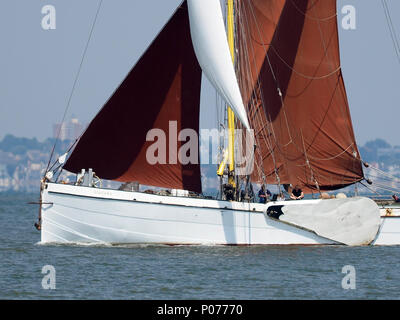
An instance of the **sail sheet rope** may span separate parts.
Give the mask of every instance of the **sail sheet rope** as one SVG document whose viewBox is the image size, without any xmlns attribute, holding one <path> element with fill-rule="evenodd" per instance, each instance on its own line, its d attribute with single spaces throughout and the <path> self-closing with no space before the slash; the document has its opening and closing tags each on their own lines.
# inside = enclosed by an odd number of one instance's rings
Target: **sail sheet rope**
<svg viewBox="0 0 400 320">
<path fill-rule="evenodd" d="M 75 77 L 73 85 L 67 103 L 62 119 L 61 124 L 65 121 L 66 116 L 70 107 L 71 102 L 75 89 L 76 85 L 78 81 L 79 77 L 83 64 L 89 45 L 93 32 L 102 4 L 103 0 L 100 0 L 98 4 L 97 10 L 90 30 L 89 36 L 84 49 L 77 73 Z M 57 135 L 50 156 L 46 169 L 44 173 L 45 174 L 48 172 L 50 165 L 52 159 L 55 151 L 55 149 L 61 133 L 61 126 L 59 127 Z M 70 150 L 74 144 L 75 146 L 76 140 L 71 147 Z"/>
</svg>

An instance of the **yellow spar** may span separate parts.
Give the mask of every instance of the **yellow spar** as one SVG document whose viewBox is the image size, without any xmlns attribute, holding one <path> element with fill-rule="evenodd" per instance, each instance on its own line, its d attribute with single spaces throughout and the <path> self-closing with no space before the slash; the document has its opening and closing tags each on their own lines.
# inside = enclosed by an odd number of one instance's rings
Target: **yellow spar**
<svg viewBox="0 0 400 320">
<path fill-rule="evenodd" d="M 229 168 L 228 183 L 235 187 L 236 185 L 234 175 L 235 164 L 234 151 L 234 145 L 235 123 L 235 117 L 232 110 L 228 105 L 228 134 L 229 132 L 228 141 L 228 148 L 227 152 L 225 152 L 223 161 L 221 163 L 217 172 L 218 175 L 222 176 L 227 160 L 229 160 Z M 235 62 L 234 53 L 234 15 L 233 0 L 227 0 L 227 20 L 228 42 L 229 46 L 233 63 Z"/>
</svg>

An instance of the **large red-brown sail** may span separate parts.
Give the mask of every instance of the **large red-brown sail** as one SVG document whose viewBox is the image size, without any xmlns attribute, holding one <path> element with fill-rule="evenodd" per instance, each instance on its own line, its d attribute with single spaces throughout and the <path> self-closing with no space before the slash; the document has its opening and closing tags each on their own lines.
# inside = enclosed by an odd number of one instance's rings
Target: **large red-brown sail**
<svg viewBox="0 0 400 320">
<path fill-rule="evenodd" d="M 190 190 L 201 193 L 201 179 L 199 162 L 186 164 L 176 163 L 168 163 L 169 155 L 169 126 L 176 121 L 178 134 L 182 129 L 193 129 L 198 134 L 199 127 L 200 92 L 201 84 L 201 70 L 196 59 L 191 40 L 186 1 L 179 8 L 112 96 L 90 124 L 75 148 L 64 167 L 68 171 L 76 173 L 83 169 L 92 168 L 100 178 L 125 182 L 136 181 L 146 185 Z M 150 164 L 146 157 L 146 151 L 153 141 L 146 141 L 146 134 L 153 128 L 162 129 L 167 139 L 166 152 L 167 164 Z M 186 142 L 176 141 L 178 150 Z"/>
<path fill-rule="evenodd" d="M 258 170 L 254 171 L 253 178 L 261 183 L 264 175 L 267 183 L 300 184 L 305 191 L 338 189 L 363 179 L 361 160 L 355 140 L 340 64 L 336 9 L 336 0 L 242 0 L 238 2 L 237 29 L 239 80 L 243 97 L 248 107 L 248 115 L 251 125 L 254 129 L 257 143 L 256 160 Z"/>
</svg>

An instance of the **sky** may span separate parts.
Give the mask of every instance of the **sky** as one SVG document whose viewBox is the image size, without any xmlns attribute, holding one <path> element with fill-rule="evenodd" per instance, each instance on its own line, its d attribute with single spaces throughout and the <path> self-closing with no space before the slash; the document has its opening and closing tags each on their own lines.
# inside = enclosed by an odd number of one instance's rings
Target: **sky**
<svg viewBox="0 0 400 320">
<path fill-rule="evenodd" d="M 52 136 L 52 125 L 61 120 L 73 86 L 100 0 L 0 0 L 0 140 L 8 133 L 23 137 L 35 137 L 41 140 Z M 339 33 L 342 67 L 357 142 L 361 145 L 380 137 L 393 145 L 400 145 L 399 121 L 400 117 L 400 64 L 397 60 L 386 22 L 381 0 L 337 0 L 339 26 L 344 15 L 340 10 L 347 5 L 352 5 L 356 10 L 356 30 L 346 30 L 339 27 Z M 90 122 L 173 13 L 181 0 L 103 0 L 102 4 L 68 111 L 68 117 L 74 114 L 84 123 Z M 215 92 L 207 81 L 203 79 L 201 128 L 211 128 L 216 126 Z M 48 30 L 42 29 L 42 7 L 51 4 L 56 10 L 56 28 Z M 400 0 L 387 0 L 398 36 L 400 38 Z"/>
</svg>

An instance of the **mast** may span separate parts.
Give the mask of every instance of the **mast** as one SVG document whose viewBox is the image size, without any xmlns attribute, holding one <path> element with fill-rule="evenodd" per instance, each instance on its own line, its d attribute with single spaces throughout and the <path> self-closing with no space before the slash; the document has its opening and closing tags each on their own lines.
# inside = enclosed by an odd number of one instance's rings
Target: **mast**
<svg viewBox="0 0 400 320">
<path fill-rule="evenodd" d="M 235 142 L 234 138 L 235 132 L 235 115 L 230 106 L 227 105 L 228 134 L 228 147 L 224 153 L 223 158 L 217 171 L 217 175 L 221 177 L 223 176 L 226 163 L 228 162 L 228 185 L 232 186 L 235 191 L 236 187 L 235 174 L 235 151 L 234 146 Z M 227 12 L 227 33 L 228 43 L 233 65 L 234 65 L 235 61 L 234 46 L 234 0 L 227 0 L 226 8 Z"/>
<path fill-rule="evenodd" d="M 234 113 L 229 105 L 227 108 L 228 116 L 228 130 L 229 134 L 228 141 L 229 168 L 228 175 L 228 184 L 229 184 L 236 188 L 235 175 L 235 154 L 234 145 L 235 123 L 235 117 Z M 228 42 L 232 59 L 233 64 L 235 63 L 234 44 L 234 5 L 233 0 L 227 0 L 227 24 Z"/>
</svg>

